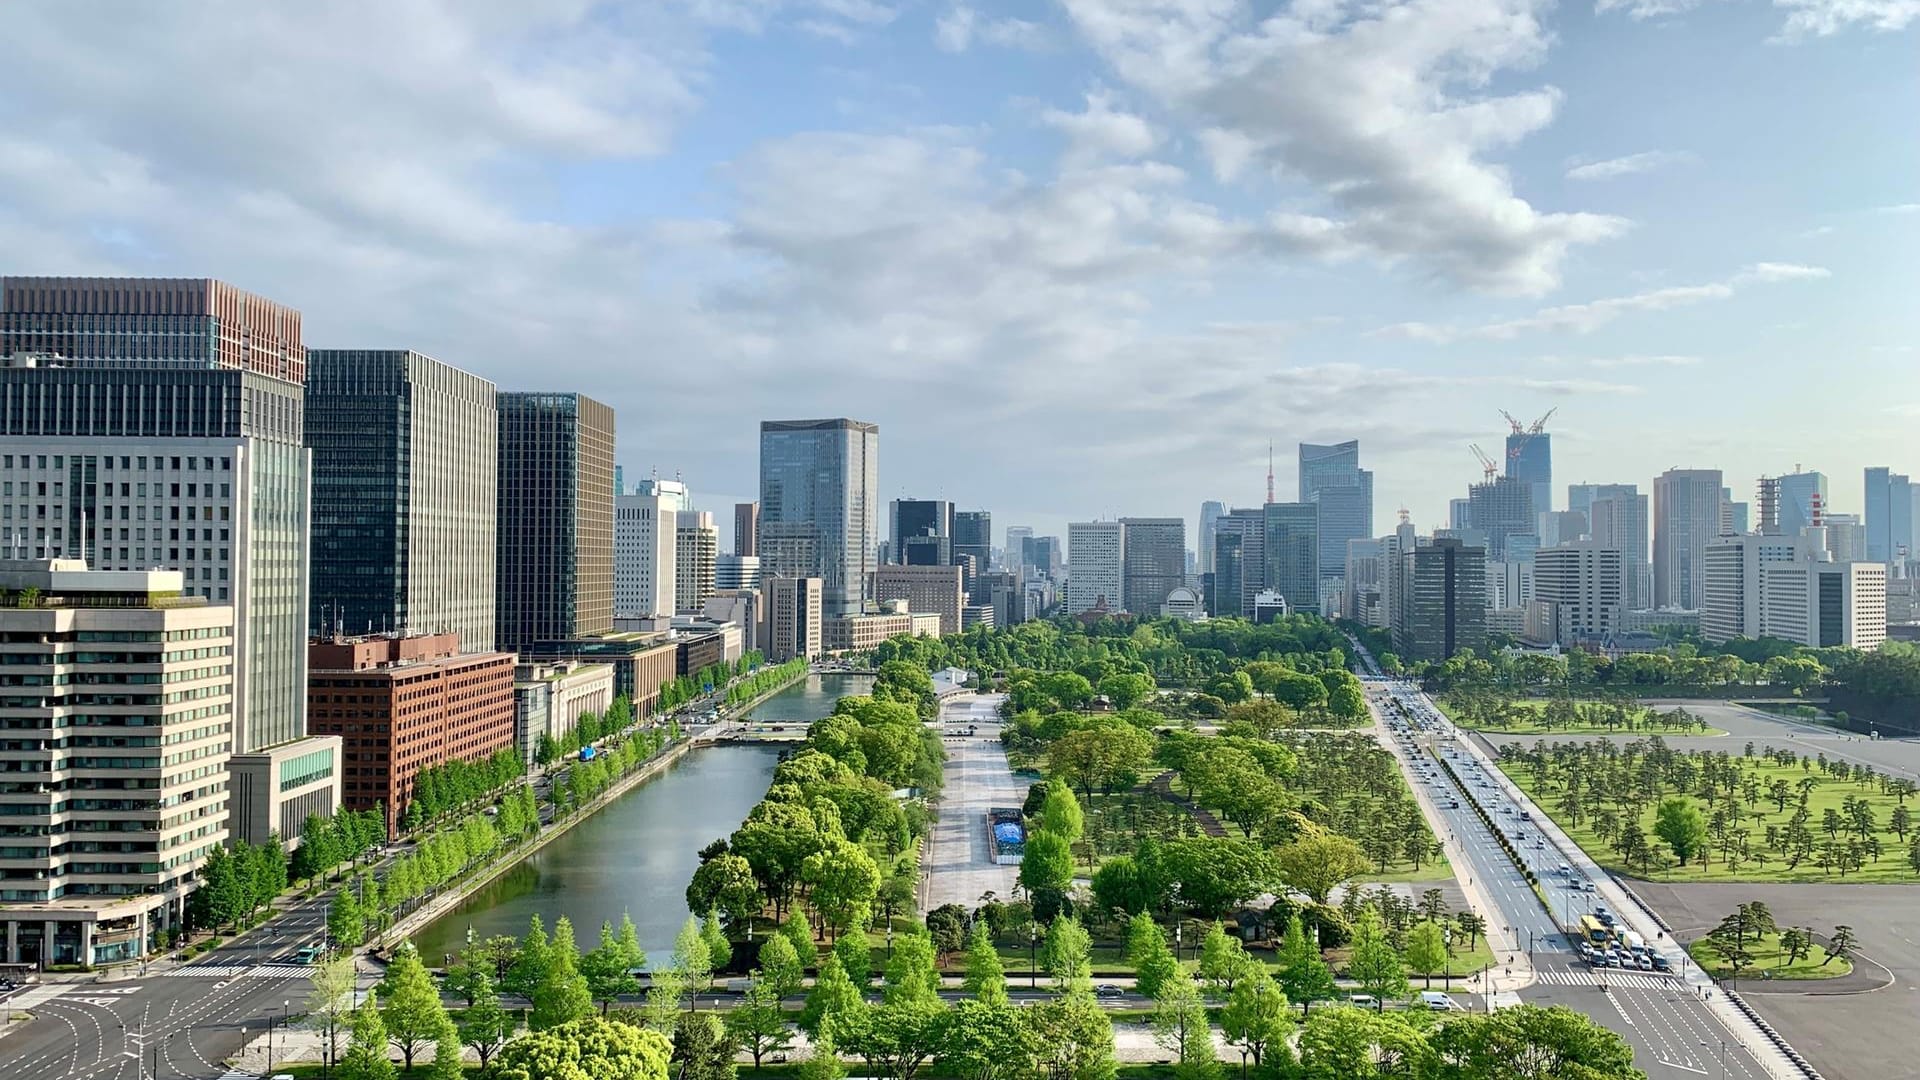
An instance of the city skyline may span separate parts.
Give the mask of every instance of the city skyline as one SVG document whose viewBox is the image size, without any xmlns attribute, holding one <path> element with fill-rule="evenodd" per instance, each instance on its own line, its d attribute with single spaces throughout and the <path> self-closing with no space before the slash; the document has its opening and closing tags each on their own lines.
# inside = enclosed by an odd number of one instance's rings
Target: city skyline
<svg viewBox="0 0 1920 1080">
<path fill-rule="evenodd" d="M 917 491 L 1061 535 L 1068 519 L 1192 514 L 1199 498 L 1257 503 L 1268 443 L 1363 441 L 1383 514 L 1404 506 L 1429 527 L 1477 475 L 1465 444 L 1498 445 L 1502 408 L 1528 420 L 1551 408 L 1556 499 L 1570 480 L 1641 485 L 1671 467 L 1720 469 L 1743 500 L 1757 477 L 1804 463 L 1833 477 L 1834 510 L 1860 513 L 1860 469 L 1901 461 L 1920 391 L 1904 390 L 1920 336 L 1911 245 L 1919 225 L 1909 13 L 1878 22 L 1832 3 L 1709 5 L 1662 17 L 1663 5 L 1436 7 L 1431 49 L 1378 50 L 1408 96 L 1289 94 L 1285 63 L 1236 75 L 1226 56 L 1280 48 L 1240 5 L 1207 22 L 1150 2 L 1125 19 L 1111 2 L 827 5 L 795 2 L 479 12 L 424 4 L 443 48 L 418 56 L 406 15 L 244 9 L 202 20 L 135 8 L 105 27 L 68 5 L 14 12 L 17 170 L 0 176 L 0 242 L 35 255 L 22 272 L 215 276 L 301 310 L 306 341 L 337 349 L 401 342 L 512 391 L 574 388 L 630 418 L 620 463 L 699 475 L 701 490 L 742 502 L 756 490 L 751 425 L 656 404 L 721 385 L 747 417 L 853 415 L 893 430 L 883 498 Z M 1441 100 L 1484 108 L 1501 122 L 1473 135 L 1445 121 Z M 1373 24 L 1345 11 L 1315 31 L 1337 46 Z M 1367 50 L 1326 49 L 1321 76 L 1338 85 Z M 1374 117 L 1420 144 L 1339 135 Z M 1144 49 L 1157 30 L 1193 48 Z M 260 59 L 242 74 L 219 60 L 237 53 Z M 1447 170 L 1403 168 L 1439 156 Z"/>
</svg>

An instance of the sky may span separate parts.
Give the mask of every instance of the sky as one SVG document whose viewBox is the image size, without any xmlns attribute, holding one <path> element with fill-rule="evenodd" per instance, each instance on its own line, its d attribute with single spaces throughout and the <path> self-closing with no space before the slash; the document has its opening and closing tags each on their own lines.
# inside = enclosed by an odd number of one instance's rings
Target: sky
<svg viewBox="0 0 1920 1080">
<path fill-rule="evenodd" d="M 309 347 L 414 348 L 512 389 L 579 391 L 615 407 L 626 475 L 679 474 L 719 517 L 756 490 L 758 420 L 845 415 L 879 424 L 881 497 L 944 497 L 1045 534 L 1096 515 L 1196 516 L 1203 499 L 1258 503 L 1273 442 L 1280 499 L 1294 497 L 1294 444 L 1358 438 L 1375 479 L 1379 531 L 1404 507 L 1424 530 L 1481 474 L 1468 444 L 1499 454 L 1507 410 L 1527 423 L 1551 409 L 1557 504 L 1571 481 L 1650 483 L 1666 467 L 1723 468 L 1738 499 L 1762 476 L 1807 467 L 1831 476 L 1833 510 L 1859 511 L 1863 466 L 1920 470 L 1920 62 L 1920 0 L 1293 0 L 648 0 L 382 0 L 376 3 L 126 2 L 14 5 L 0 96 L 0 271 L 14 273 L 214 276 L 300 308 Z"/>
</svg>

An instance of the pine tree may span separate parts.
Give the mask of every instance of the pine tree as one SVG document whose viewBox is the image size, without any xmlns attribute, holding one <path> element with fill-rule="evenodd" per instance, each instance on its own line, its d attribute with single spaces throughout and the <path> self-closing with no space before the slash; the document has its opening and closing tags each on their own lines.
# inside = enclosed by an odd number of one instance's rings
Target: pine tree
<svg viewBox="0 0 1920 1080">
<path fill-rule="evenodd" d="M 574 940 L 571 922 L 563 915 L 556 923 L 551 950 L 551 959 L 546 976 L 532 995 L 533 1007 L 529 1023 L 531 1030 L 540 1031 L 593 1015 L 593 998 L 585 978 L 578 971 L 579 956 Z"/>
<path fill-rule="evenodd" d="M 514 1017 L 503 1008 L 494 989 L 491 972 L 483 968 L 477 968 L 469 984 L 474 999 L 458 1020 L 459 1038 L 473 1048 L 484 1069 L 492 1058 L 513 1036 L 516 1025 Z"/>
<path fill-rule="evenodd" d="M 337 1075 L 343 1080 L 394 1080 L 396 1072 L 389 1058 L 386 1032 L 381 1021 L 377 992 L 370 992 L 365 1002 L 353 1015 L 350 1041 L 347 1051 L 337 1064 Z"/>
<path fill-rule="evenodd" d="M 382 984 L 382 992 L 386 1004 L 381 1017 L 389 1042 L 401 1052 L 406 1069 L 411 1070 L 417 1053 L 427 1045 L 440 1039 L 450 1024 L 436 987 L 410 941 L 399 948 Z"/>
<path fill-rule="evenodd" d="M 971 931 L 966 952 L 966 971 L 962 988 L 978 1000 L 990 1004 L 1004 1004 L 1008 999 L 1004 968 L 984 920 L 977 920 Z"/>
</svg>

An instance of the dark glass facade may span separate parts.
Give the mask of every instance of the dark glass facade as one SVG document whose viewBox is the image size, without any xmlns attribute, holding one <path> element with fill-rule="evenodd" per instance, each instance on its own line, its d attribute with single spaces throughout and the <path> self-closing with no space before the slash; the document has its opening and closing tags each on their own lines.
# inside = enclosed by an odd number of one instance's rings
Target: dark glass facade
<svg viewBox="0 0 1920 1080">
<path fill-rule="evenodd" d="M 610 407 L 575 393 L 502 393 L 498 398 L 495 647 L 521 651 L 534 642 L 588 637 L 612 630 L 614 559 L 614 413 Z"/>
</svg>

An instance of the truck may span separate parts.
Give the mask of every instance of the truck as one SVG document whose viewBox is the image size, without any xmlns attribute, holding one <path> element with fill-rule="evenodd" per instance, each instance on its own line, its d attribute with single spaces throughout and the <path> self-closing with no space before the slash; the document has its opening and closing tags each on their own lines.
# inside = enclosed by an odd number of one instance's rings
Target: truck
<svg viewBox="0 0 1920 1080">
<path fill-rule="evenodd" d="M 1645 951 L 1647 947 L 1644 938 L 1636 932 L 1631 930 L 1624 930 L 1621 935 L 1623 943 L 1631 950 L 1637 953 Z"/>
</svg>

